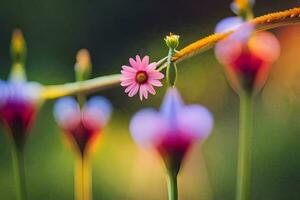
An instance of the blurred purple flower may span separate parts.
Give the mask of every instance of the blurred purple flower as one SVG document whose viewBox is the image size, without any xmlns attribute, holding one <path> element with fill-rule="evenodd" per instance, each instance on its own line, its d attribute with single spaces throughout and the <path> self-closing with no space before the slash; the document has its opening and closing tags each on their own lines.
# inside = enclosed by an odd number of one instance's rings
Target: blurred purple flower
<svg viewBox="0 0 300 200">
<path fill-rule="evenodd" d="M 130 129 L 132 136 L 136 143 L 143 147 L 154 147 L 163 159 L 168 169 L 173 169 L 177 174 L 183 159 L 192 144 L 199 140 L 203 140 L 209 136 L 213 126 L 213 118 L 210 112 L 206 108 L 199 105 L 185 105 L 182 100 L 176 88 L 170 88 L 167 92 L 159 112 L 153 109 L 144 109 L 135 114 L 130 123 Z"/>
<path fill-rule="evenodd" d="M 33 82 L 25 82 L 21 81 L 19 82 L 9 81 L 5 82 L 0 80 L 0 119 L 4 126 L 6 131 L 12 138 L 15 143 L 19 148 L 23 148 L 27 134 L 28 134 L 36 115 L 38 109 L 38 105 L 41 100 L 40 96 L 41 92 L 41 87 L 39 83 Z"/>
<path fill-rule="evenodd" d="M 54 108 L 54 116 L 58 124 L 63 130 L 67 136 L 71 141 L 73 145 L 78 150 L 83 154 L 90 145 L 90 144 L 94 142 L 97 137 L 110 118 L 112 107 L 110 103 L 107 99 L 103 97 L 98 96 L 92 98 L 86 102 L 82 109 L 81 109 L 79 105 L 74 98 L 70 97 L 65 97 L 57 101 Z"/>
<path fill-rule="evenodd" d="M 225 18 L 219 22 L 216 26 L 215 31 L 215 33 L 220 33 L 230 31 L 236 30 L 238 28 L 244 23 L 244 20 L 242 18 L 238 17 L 227 17 L 229 18 Z"/>
</svg>

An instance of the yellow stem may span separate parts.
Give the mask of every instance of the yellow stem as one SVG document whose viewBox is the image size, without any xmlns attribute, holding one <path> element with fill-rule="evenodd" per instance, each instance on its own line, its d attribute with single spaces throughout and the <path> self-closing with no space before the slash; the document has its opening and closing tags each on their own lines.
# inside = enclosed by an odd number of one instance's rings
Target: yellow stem
<svg viewBox="0 0 300 200">
<path fill-rule="evenodd" d="M 72 95 L 80 93 L 88 93 L 99 90 L 116 85 L 118 85 L 120 82 L 121 75 L 119 74 L 115 74 L 113 75 L 109 75 L 96 78 L 80 82 L 67 83 L 65 84 L 60 85 L 44 86 L 44 88 L 42 94 L 42 98 L 47 99 L 53 99 L 61 97 L 66 96 Z"/>
<path fill-rule="evenodd" d="M 87 158 L 83 156 L 79 156 L 76 162 L 75 177 L 75 185 L 74 183 L 75 189 L 74 187 L 75 192 L 75 196 L 76 200 L 92 200 L 92 189 L 90 169 L 90 164 L 88 158 Z"/>
<path fill-rule="evenodd" d="M 80 93 L 88 93 L 98 91 L 110 87 L 115 86 L 120 84 L 121 74 L 115 74 L 113 75 L 109 75 L 96 78 L 80 82 L 68 83 L 60 85 L 44 86 L 41 98 L 46 99 L 55 99 L 60 97 L 72 95 Z M 255 25 L 257 31 L 261 31 L 288 25 L 292 25 L 300 22 L 300 7 L 284 11 L 271 13 L 263 16 L 257 17 L 253 19 L 247 22 Z M 229 32 L 213 34 L 188 45 L 179 51 L 172 57 L 172 61 L 177 63 L 197 54 L 205 51 L 211 48 L 218 42 L 226 38 L 236 31 L 229 31 Z M 163 69 L 165 65 L 163 63 L 159 70 Z"/>
<path fill-rule="evenodd" d="M 257 31 L 261 31 L 283 26 L 295 24 L 300 22 L 300 8 L 293 8 L 293 9 L 277 12 L 272 13 L 249 20 L 248 22 L 255 25 Z M 197 41 L 185 47 L 179 51 L 173 56 L 172 61 L 175 62 L 179 62 L 189 57 L 194 55 L 205 51 L 211 48 L 218 42 L 227 37 L 236 31 L 229 31 L 229 32 L 213 34 Z"/>
</svg>

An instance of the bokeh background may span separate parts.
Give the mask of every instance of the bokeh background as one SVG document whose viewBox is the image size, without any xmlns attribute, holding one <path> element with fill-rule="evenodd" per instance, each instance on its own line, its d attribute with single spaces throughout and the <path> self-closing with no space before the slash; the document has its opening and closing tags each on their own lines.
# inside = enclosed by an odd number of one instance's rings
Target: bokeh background
<svg viewBox="0 0 300 200">
<path fill-rule="evenodd" d="M 38 81 L 44 84 L 56 84 L 74 81 L 73 67 L 76 53 L 82 47 L 90 50 L 94 66 L 93 77 L 120 72 L 120 66 L 127 63 L 130 56 L 149 54 L 154 62 L 168 54 L 163 39 L 168 32 L 173 32 L 181 35 L 181 47 L 201 37 L 213 32 L 215 24 L 221 19 L 232 15 L 229 8 L 230 0 L 147 0 L 42 0 L 2 0 L 0 8 L 0 79 L 6 79 L 10 68 L 9 44 L 12 30 L 19 27 L 23 30 L 28 46 L 28 56 L 27 69 L 30 80 Z M 300 25 L 273 30 L 282 44 L 282 53 L 280 59 L 275 63 L 266 87 L 256 100 L 255 105 L 253 148 L 253 199 L 292 200 L 300 200 L 300 151 L 299 147 L 300 137 L 300 58 Z M 227 85 L 222 68 L 215 60 L 213 50 L 180 63 L 178 87 L 187 103 L 201 103 L 211 110 L 215 118 L 215 128 L 210 138 L 202 145 L 195 146 L 187 158 L 179 178 L 180 199 L 191 200 L 234 200 L 236 174 L 238 127 L 238 98 Z M 158 95 L 142 102 L 137 98 L 129 99 L 120 87 L 97 93 L 106 96 L 112 101 L 115 109 L 111 122 L 104 132 L 101 143 L 93 155 L 93 182 L 94 200 L 162 200 L 167 198 L 167 191 L 162 163 L 154 154 L 139 149 L 131 139 L 128 130 L 128 124 L 132 115 L 142 107 L 159 107 L 165 88 L 158 89 Z M 26 147 L 26 175 L 29 200 L 73 200 L 73 176 L 74 154 L 66 145 L 61 133 L 54 122 L 52 112 L 53 102 L 49 101 L 42 108 Z M 1 128 L 0 141 L 0 200 L 15 200 L 11 165 L 10 149 L 7 138 Z M 299 6 L 299 0 L 258 0 L 255 9 L 256 15 Z"/>
</svg>

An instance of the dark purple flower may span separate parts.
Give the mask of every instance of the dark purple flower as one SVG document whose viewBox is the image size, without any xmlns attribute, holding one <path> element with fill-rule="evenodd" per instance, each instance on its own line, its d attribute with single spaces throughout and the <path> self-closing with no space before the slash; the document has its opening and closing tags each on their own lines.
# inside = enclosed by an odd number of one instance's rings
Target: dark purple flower
<svg viewBox="0 0 300 200">
<path fill-rule="evenodd" d="M 199 105 L 185 105 L 182 100 L 176 88 L 170 88 L 167 92 L 159 112 L 153 109 L 145 109 L 138 112 L 132 119 L 130 125 L 130 129 L 133 139 L 142 147 L 154 147 L 163 159 L 168 169 L 173 169 L 177 174 L 183 159 L 190 148 L 196 141 L 203 140 L 210 134 L 213 126 L 213 118 L 209 111 L 205 108 Z"/>
<path fill-rule="evenodd" d="M 239 30 L 231 35 L 226 39 L 220 42 L 216 45 L 215 52 L 217 58 L 222 65 L 224 65 L 229 81 L 233 88 L 238 92 L 245 92 L 249 94 L 257 93 L 264 85 L 268 77 L 272 63 L 279 57 L 280 51 L 280 46 L 278 41 L 275 36 L 268 32 L 264 32 L 254 33 L 253 31 L 254 27 L 249 24 L 242 26 Z"/>
<path fill-rule="evenodd" d="M 68 97 L 63 98 L 57 101 L 54 108 L 54 115 L 57 122 L 73 145 L 82 154 L 86 151 L 89 146 L 93 143 L 101 131 L 108 121 L 110 117 L 112 108 L 110 103 L 107 99 L 98 96 L 92 98 L 86 102 L 82 109 L 81 109 L 79 105 L 74 98 Z"/>
<path fill-rule="evenodd" d="M 5 127 L 6 132 L 12 137 L 17 146 L 22 148 L 25 142 L 26 137 L 29 132 L 36 115 L 40 101 L 41 87 L 38 83 L 32 82 L 8 82 L 0 81 L 0 118 Z"/>
</svg>

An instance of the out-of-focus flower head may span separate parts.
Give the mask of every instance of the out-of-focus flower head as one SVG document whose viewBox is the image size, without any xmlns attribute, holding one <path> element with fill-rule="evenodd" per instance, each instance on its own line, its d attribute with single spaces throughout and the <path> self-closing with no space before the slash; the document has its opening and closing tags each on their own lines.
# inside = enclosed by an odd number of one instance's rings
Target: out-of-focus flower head
<svg viewBox="0 0 300 200">
<path fill-rule="evenodd" d="M 231 4 L 231 10 L 236 14 L 239 16 L 243 16 L 247 15 L 247 12 L 251 11 L 253 6 L 254 6 L 255 2 L 255 0 L 234 0 Z"/>
<path fill-rule="evenodd" d="M 222 20 L 217 24 L 215 29 L 215 33 L 220 33 L 230 31 L 236 30 L 238 28 L 244 23 L 244 20 L 242 18 L 238 17 L 230 17 L 226 18 Z"/>
<path fill-rule="evenodd" d="M 36 115 L 39 105 L 41 101 L 41 85 L 35 82 L 19 82 L 9 81 L 5 82 L 0 80 L 0 118 L 4 126 L 6 131 L 12 138 L 14 142 L 19 148 L 23 148 L 25 141 L 26 137 L 29 132 Z"/>
<path fill-rule="evenodd" d="M 109 120 L 112 111 L 112 107 L 109 101 L 105 97 L 96 96 L 88 100 L 81 109 L 79 105 L 75 99 L 71 97 L 65 97 L 57 101 L 54 108 L 54 116 L 58 124 L 63 131 L 70 140 L 72 145 L 83 155 L 97 138 L 100 133 Z"/>
<path fill-rule="evenodd" d="M 230 82 L 233 88 L 238 92 L 245 92 L 249 94 L 252 94 L 259 91 L 264 85 L 267 79 L 271 65 L 279 56 L 280 52 L 280 46 L 278 41 L 274 35 L 268 32 L 253 33 L 254 26 L 250 24 L 245 24 L 237 31 L 226 39 L 220 42 L 216 45 L 215 52 L 217 58 L 220 63 L 225 66 L 226 71 Z"/>
<path fill-rule="evenodd" d="M 27 49 L 26 44 L 22 31 L 18 29 L 15 29 L 13 32 L 11 43 L 11 51 L 12 59 L 16 62 L 24 62 L 24 61 L 26 58 Z"/>
<path fill-rule="evenodd" d="M 121 82 L 121 86 L 126 87 L 125 92 L 128 93 L 128 96 L 131 97 L 135 95 L 139 92 L 139 96 L 141 101 L 143 98 L 147 99 L 148 97 L 148 92 L 153 95 L 157 94 L 153 86 L 160 87 L 163 85 L 160 81 L 164 76 L 162 73 L 156 70 L 156 63 L 150 63 L 149 65 L 149 58 L 150 57 L 146 56 L 142 59 L 137 55 L 135 60 L 132 58 L 129 59 L 130 66 L 125 66 L 127 65 L 122 66 L 122 70 L 121 71 L 122 75 Z"/>
<path fill-rule="evenodd" d="M 136 143 L 143 147 L 151 147 L 155 149 L 163 159 L 168 170 L 172 170 L 176 174 L 179 172 L 181 164 L 187 152 L 190 148 L 192 144 L 199 140 L 203 140 L 209 136 L 213 126 L 213 117 L 207 109 L 199 105 L 185 105 L 182 100 L 176 88 L 169 88 L 159 111 L 152 109 L 144 109 L 135 114 L 130 123 L 130 129 L 132 136 Z"/>
<path fill-rule="evenodd" d="M 252 8 L 255 3 L 255 0 L 234 0 L 231 5 L 231 8 L 233 11 L 237 16 L 229 17 L 225 18 L 219 22 L 216 26 L 215 31 L 216 33 L 220 33 L 230 31 L 236 30 L 238 28 L 245 22 L 253 17 Z"/>
<path fill-rule="evenodd" d="M 85 80 L 89 78 L 92 70 L 92 67 L 90 55 L 88 50 L 86 49 L 82 49 L 78 51 L 76 58 L 75 70 L 76 78 L 77 81 L 81 81 Z"/>
</svg>

